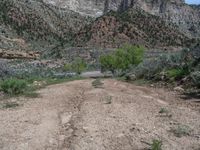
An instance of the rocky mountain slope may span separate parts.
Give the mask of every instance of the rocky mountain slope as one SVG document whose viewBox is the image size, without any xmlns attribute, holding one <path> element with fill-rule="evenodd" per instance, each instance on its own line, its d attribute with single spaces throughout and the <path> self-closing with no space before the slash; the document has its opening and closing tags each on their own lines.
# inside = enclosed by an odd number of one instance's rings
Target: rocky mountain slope
<svg viewBox="0 0 200 150">
<path fill-rule="evenodd" d="M 170 0 L 166 1 L 156 0 L 94 0 L 96 1 L 88 0 L 16 0 L 0 0 L 0 49 L 4 50 L 31 51 L 29 50 L 39 51 L 45 54 L 55 56 L 59 56 L 61 51 L 67 47 L 80 47 L 95 47 L 100 48 L 104 47 L 111 48 L 119 47 L 125 43 L 136 44 L 140 44 L 149 47 L 182 46 L 188 46 L 196 40 L 192 38 L 199 36 L 199 17 L 200 11 L 199 7 L 186 5 L 182 0 Z"/>
<path fill-rule="evenodd" d="M 60 7 L 69 8 L 69 9 L 82 14 L 91 16 L 98 17 L 102 14 L 111 10 L 118 11 L 116 10 L 122 11 L 126 10 L 130 7 L 136 6 L 144 10 L 144 11 L 154 15 L 159 16 L 168 22 L 172 22 L 176 24 L 182 32 L 183 32 L 190 36 L 195 37 L 199 37 L 200 35 L 200 11 L 199 7 L 193 7 L 189 5 L 185 4 L 184 0 L 94 0 L 44 0 L 45 2 L 50 3 L 51 3 Z"/>
<path fill-rule="evenodd" d="M 89 22 L 88 18 L 66 9 L 60 9 L 57 7 L 47 4 L 42 1 L 38 0 L 31 1 L 25 0 L 17 0 L 19 1 L 11 0 L 2 0 L 0 3 L 0 22 L 1 20 L 0 29 L 0 38 L 2 42 L 0 44 L 0 48 L 5 49 L 20 49 L 25 50 L 23 49 L 30 50 L 28 49 L 37 50 L 48 50 L 65 41 L 70 40 L 75 32 L 78 31 L 81 26 Z"/>
<path fill-rule="evenodd" d="M 76 37 L 76 41 L 75 45 L 81 46 L 98 47 L 110 47 L 108 48 L 118 47 L 122 46 L 124 43 L 140 45 L 144 45 L 146 47 L 157 47 L 180 46 L 184 46 L 186 47 L 195 41 L 178 30 L 174 24 L 169 24 L 165 22 L 162 18 L 149 14 L 137 7 L 135 7 L 121 13 L 112 12 L 99 18 L 90 26 L 85 27 L 78 33 Z"/>
</svg>

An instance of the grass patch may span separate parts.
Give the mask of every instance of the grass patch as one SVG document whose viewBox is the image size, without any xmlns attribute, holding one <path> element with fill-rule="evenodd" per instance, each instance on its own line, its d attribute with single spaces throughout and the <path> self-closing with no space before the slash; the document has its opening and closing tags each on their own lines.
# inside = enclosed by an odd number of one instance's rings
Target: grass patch
<svg viewBox="0 0 200 150">
<path fill-rule="evenodd" d="M 24 95 L 25 97 L 32 98 L 38 98 L 39 96 L 39 94 L 33 91 L 34 92 L 25 92 Z"/>
<path fill-rule="evenodd" d="M 5 103 L 3 106 L 3 108 L 7 109 L 10 108 L 14 108 L 19 106 L 19 104 L 15 102 L 7 102 L 9 103 Z"/>
<path fill-rule="evenodd" d="M 63 83 L 63 82 L 67 82 L 77 80 L 84 79 L 80 77 L 62 78 L 63 79 L 57 78 L 46 78 L 30 77 L 32 78 L 28 78 L 21 80 L 23 79 L 12 79 L 14 78 L 7 79 L 3 81 L 1 79 L 0 84 L 0 91 L 2 91 L 6 94 L 10 96 L 18 96 L 25 95 L 33 97 L 37 96 L 35 95 L 37 94 L 33 92 L 39 89 L 43 88 L 49 85 Z"/>
<path fill-rule="evenodd" d="M 95 88 L 102 88 L 102 87 L 104 83 L 100 81 L 102 80 L 101 79 L 97 79 L 92 82 L 92 86 Z"/>
<path fill-rule="evenodd" d="M 151 145 L 151 150 L 162 150 L 162 142 L 163 141 L 159 140 L 154 139 Z"/>
<path fill-rule="evenodd" d="M 106 96 L 105 99 L 105 104 L 111 104 L 112 102 L 112 96 Z"/>
<path fill-rule="evenodd" d="M 178 127 L 174 128 L 173 128 L 170 130 L 175 136 L 180 138 L 184 136 L 189 136 L 191 134 L 192 130 L 189 126 L 185 125 L 179 125 Z"/>
<path fill-rule="evenodd" d="M 5 93 L 9 95 L 16 95 L 23 94 L 25 91 L 27 87 L 27 82 L 24 80 L 12 79 L 8 79 L 4 81 L 0 84 L 0 86 L 1 90 Z"/>
<path fill-rule="evenodd" d="M 49 85 L 72 81 L 77 80 L 84 79 L 80 77 L 62 78 L 63 79 L 55 78 L 44 78 L 30 77 L 32 78 L 27 78 L 22 80 L 20 79 L 12 79 L 14 78 L 3 80 L 5 81 L 0 80 L 0 91 L 4 92 L 5 93 L 2 98 L 3 98 L 2 100 L 4 101 L 1 108 L 11 108 L 19 106 L 20 105 L 16 102 L 7 102 L 5 101 L 12 97 L 17 97 L 22 96 L 30 98 L 38 98 L 39 96 L 39 95 L 36 91 Z"/>
<path fill-rule="evenodd" d="M 188 74 L 188 71 L 184 69 L 178 68 L 180 69 L 171 69 L 166 71 L 168 77 L 173 79 L 177 79 L 175 80 L 180 79 L 184 76 Z"/>
<path fill-rule="evenodd" d="M 160 114 L 169 113 L 169 111 L 165 108 L 161 108 L 159 112 Z"/>
</svg>

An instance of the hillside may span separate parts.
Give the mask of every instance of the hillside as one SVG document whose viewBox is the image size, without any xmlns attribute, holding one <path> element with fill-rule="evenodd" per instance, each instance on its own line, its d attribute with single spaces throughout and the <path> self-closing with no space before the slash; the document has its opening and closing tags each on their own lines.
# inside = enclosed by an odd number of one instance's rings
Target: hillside
<svg viewBox="0 0 200 150">
<path fill-rule="evenodd" d="M 96 19 L 91 25 L 84 28 L 78 33 L 76 42 L 74 45 L 82 46 L 97 47 L 108 47 L 110 48 L 115 47 L 119 47 L 126 43 L 139 45 L 143 45 L 146 47 L 156 47 L 179 46 L 187 47 L 195 41 L 179 31 L 176 25 L 166 23 L 162 18 L 149 14 L 137 7 L 135 7 L 121 13 L 111 12 L 104 16 Z"/>
<path fill-rule="evenodd" d="M 62 8 L 67 8 L 81 14 L 89 16 L 98 17 L 105 13 L 109 12 L 110 10 L 117 11 L 123 11 L 128 9 L 128 8 L 137 6 L 146 12 L 160 17 L 162 18 L 169 23 L 173 22 L 174 23 L 178 26 L 179 30 L 190 36 L 195 37 L 199 37 L 200 35 L 200 9 L 199 7 L 186 4 L 184 0 L 94 0 L 72 0 L 74 1 L 68 0 L 43 0 L 47 3 L 50 3 L 56 6 L 58 6 Z"/>
<path fill-rule="evenodd" d="M 2 0 L 0 3 L 0 22 L 1 20 L 0 29 L 1 33 L 0 34 L 1 41 L 0 47 L 4 49 L 26 49 L 26 50 L 30 49 L 39 51 L 44 50 L 49 50 L 62 42 L 71 40 L 74 33 L 79 30 L 79 28 L 89 22 L 88 17 L 84 17 L 76 13 L 66 9 L 60 9 L 54 6 L 45 3 L 39 0 L 30 1 L 22 0 L 17 1 L 11 0 Z M 21 40 L 24 44 L 20 45 Z M 24 46 L 27 44 L 26 48 Z"/>
<path fill-rule="evenodd" d="M 0 47 L 3 51 L 7 50 L 24 51 L 39 51 L 47 57 L 52 56 L 61 57 L 61 51 L 69 47 L 93 47 L 101 49 L 102 48 L 116 48 L 126 43 L 143 45 L 148 48 L 173 46 L 188 47 L 195 41 L 194 37 L 198 34 L 198 23 L 199 7 L 186 5 L 183 1 L 164 1 L 156 3 L 152 0 L 148 2 L 142 0 L 138 1 L 121 0 L 111 1 L 98 0 L 98 1 L 85 0 L 81 1 L 76 0 L 72 1 L 42 0 L 21 0 L 17 1 L 13 0 L 2 0 L 0 3 Z M 183 26 L 176 23 L 182 21 L 183 25 L 187 22 L 188 26 Z M 194 27 L 189 31 L 188 29 L 191 24 Z M 176 21 L 169 19 L 171 17 L 176 19 Z M 174 14 L 165 14 L 169 12 Z M 189 17 L 191 13 L 193 17 Z M 164 18 L 168 15 L 168 19 Z M 176 11 L 178 8 L 180 12 Z"/>
</svg>

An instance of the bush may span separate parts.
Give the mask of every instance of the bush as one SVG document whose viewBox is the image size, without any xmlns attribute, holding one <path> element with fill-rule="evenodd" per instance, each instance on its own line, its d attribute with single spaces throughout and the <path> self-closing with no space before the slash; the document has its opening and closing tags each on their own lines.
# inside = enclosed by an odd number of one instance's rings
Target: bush
<svg viewBox="0 0 200 150">
<path fill-rule="evenodd" d="M 116 62 L 114 55 L 104 55 L 106 56 L 101 56 L 100 59 L 101 66 L 101 70 L 104 71 L 108 70 L 112 72 L 113 74 L 115 72 L 116 68 L 115 60 Z"/>
<path fill-rule="evenodd" d="M 119 49 L 113 54 L 102 56 L 100 58 L 101 67 L 103 71 L 109 70 L 110 71 L 114 74 L 115 73 L 118 71 L 124 72 L 128 70 L 131 66 L 133 66 L 137 65 L 142 62 L 144 53 L 144 48 L 140 46 L 133 46 L 127 45 Z"/>
<path fill-rule="evenodd" d="M 153 140 L 153 143 L 151 145 L 151 150 L 162 150 L 162 141 L 158 140 Z"/>
<path fill-rule="evenodd" d="M 27 82 L 23 80 L 13 79 L 8 79 L 4 81 L 1 83 L 1 89 L 4 93 L 12 95 L 16 95 L 24 93 L 24 92 L 27 87 Z"/>
<path fill-rule="evenodd" d="M 168 77 L 171 78 L 176 79 L 180 79 L 189 73 L 188 72 L 186 69 L 177 68 L 175 69 L 171 69 L 166 71 Z"/>
<path fill-rule="evenodd" d="M 192 73 L 191 72 L 191 77 L 194 85 L 197 85 L 195 86 L 200 87 L 200 71 L 196 71 Z"/>
<path fill-rule="evenodd" d="M 191 134 L 192 130 L 189 126 L 185 125 L 179 125 L 178 127 L 174 128 L 173 128 L 170 130 L 175 136 L 181 138 L 179 137 L 188 136 Z"/>
<path fill-rule="evenodd" d="M 82 59 L 79 57 L 75 58 L 75 59 L 72 63 L 70 69 L 71 67 L 72 71 L 76 72 L 77 74 L 81 74 L 81 72 L 85 71 L 87 66 L 86 62 Z"/>
<path fill-rule="evenodd" d="M 92 82 L 92 86 L 96 88 L 102 88 L 102 87 L 104 83 L 102 83 L 100 79 L 97 79 Z"/>
<path fill-rule="evenodd" d="M 72 65 L 70 64 L 65 64 L 63 70 L 69 72 L 73 71 L 72 70 Z"/>
</svg>

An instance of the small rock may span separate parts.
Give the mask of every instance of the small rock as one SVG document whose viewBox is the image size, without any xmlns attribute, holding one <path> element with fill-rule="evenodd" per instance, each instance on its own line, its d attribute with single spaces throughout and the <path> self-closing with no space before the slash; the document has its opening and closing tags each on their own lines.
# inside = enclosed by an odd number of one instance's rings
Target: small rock
<svg viewBox="0 0 200 150">
<path fill-rule="evenodd" d="M 154 87 L 153 83 L 152 85 L 151 83 L 150 87 Z"/>
<path fill-rule="evenodd" d="M 89 131 L 89 127 L 85 127 L 84 125 L 83 129 L 85 133 Z"/>
<path fill-rule="evenodd" d="M 179 92 L 184 92 L 184 89 L 182 87 L 178 86 L 179 87 L 175 87 L 174 90 L 174 91 Z"/>
<path fill-rule="evenodd" d="M 61 122 L 62 124 L 66 124 L 71 120 L 72 114 L 66 113 L 62 115 L 61 118 Z"/>
<path fill-rule="evenodd" d="M 129 76 L 128 74 L 128 79 L 134 81 L 137 79 L 136 75 L 134 74 L 130 74 Z"/>
</svg>

